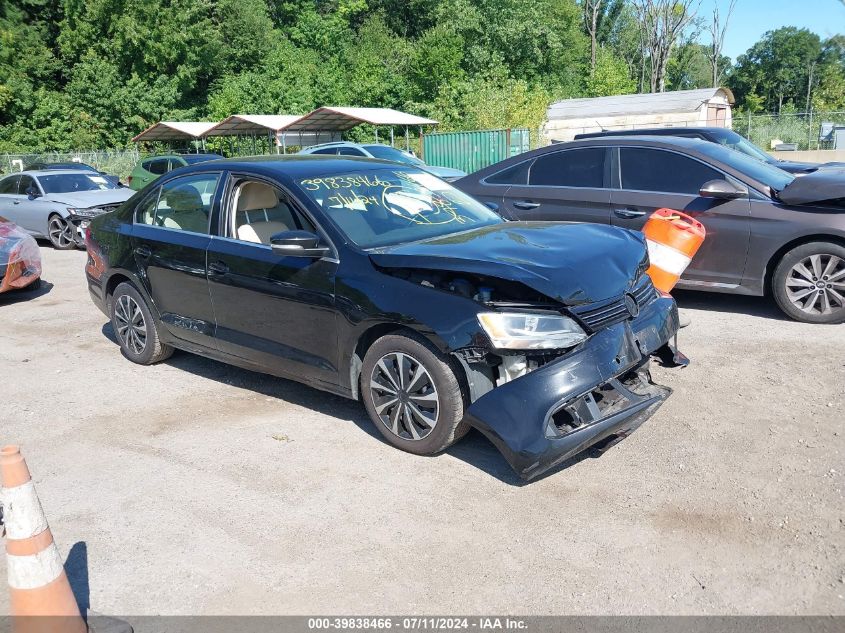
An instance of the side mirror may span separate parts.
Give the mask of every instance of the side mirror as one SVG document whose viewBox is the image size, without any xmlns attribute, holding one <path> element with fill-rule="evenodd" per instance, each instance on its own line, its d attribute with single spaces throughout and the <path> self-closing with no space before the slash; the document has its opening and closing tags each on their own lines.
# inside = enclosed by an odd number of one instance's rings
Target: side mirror
<svg viewBox="0 0 845 633">
<path fill-rule="evenodd" d="M 37 198 L 41 196 L 40 192 L 34 187 L 30 186 L 25 192 L 29 199 L 32 200 Z"/>
<path fill-rule="evenodd" d="M 714 179 L 703 184 L 699 192 L 699 196 L 707 198 L 722 199 L 735 199 L 745 197 L 749 194 L 747 191 L 736 186 L 727 180 L 721 179 Z"/>
<path fill-rule="evenodd" d="M 279 255 L 299 257 L 318 258 L 324 257 L 330 253 L 330 247 L 321 244 L 319 236 L 308 231 L 298 230 L 280 232 L 271 237 L 270 244 L 273 252 Z"/>
</svg>

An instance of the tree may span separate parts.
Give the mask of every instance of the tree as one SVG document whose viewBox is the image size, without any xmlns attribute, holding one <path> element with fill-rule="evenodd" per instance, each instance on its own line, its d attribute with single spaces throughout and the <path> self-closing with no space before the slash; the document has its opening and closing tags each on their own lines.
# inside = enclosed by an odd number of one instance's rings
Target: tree
<svg viewBox="0 0 845 633">
<path fill-rule="evenodd" d="M 588 80 L 586 94 L 594 97 L 627 94 L 636 92 L 636 82 L 630 75 L 627 66 L 623 60 L 615 56 L 605 48 L 599 48 L 596 67 L 592 76 Z"/>
<path fill-rule="evenodd" d="M 603 0 L 582 0 L 582 5 L 584 26 L 590 38 L 590 76 L 591 78 L 595 75 L 596 59 L 597 34 L 599 19 L 602 9 L 602 4 Z"/>
<path fill-rule="evenodd" d="M 710 87 L 712 79 L 712 70 L 709 58 L 709 46 L 690 39 L 676 46 L 667 65 L 667 84 L 671 90 L 683 90 Z M 730 61 L 723 56 L 719 63 L 726 64 Z"/>
<path fill-rule="evenodd" d="M 838 110 L 845 109 L 845 35 L 836 35 L 822 42 L 822 51 L 818 61 L 817 86 L 814 90 L 812 97 L 812 104 L 815 109 L 822 110 Z"/>
<path fill-rule="evenodd" d="M 651 92 L 665 92 L 667 64 L 674 45 L 694 19 L 696 0 L 634 0 L 634 4 L 642 30 L 644 49 L 649 59 L 651 71 L 650 82 Z"/>
<path fill-rule="evenodd" d="M 731 0 L 723 20 L 720 15 L 718 3 L 714 4 L 714 8 L 711 22 L 709 26 L 709 30 L 711 38 L 708 54 L 712 72 L 712 87 L 719 87 L 722 76 L 722 70 L 725 66 L 722 65 L 722 51 L 729 22 L 736 5 L 737 0 Z"/>
<path fill-rule="evenodd" d="M 787 104 L 805 107 L 808 95 L 812 98 L 812 89 L 817 79 L 815 68 L 822 51 L 820 37 L 808 30 L 791 27 L 784 27 L 767 33 L 744 54 L 739 56 L 729 82 L 741 104 L 747 95 L 752 93 L 763 97 L 764 109 L 780 111 Z"/>
</svg>

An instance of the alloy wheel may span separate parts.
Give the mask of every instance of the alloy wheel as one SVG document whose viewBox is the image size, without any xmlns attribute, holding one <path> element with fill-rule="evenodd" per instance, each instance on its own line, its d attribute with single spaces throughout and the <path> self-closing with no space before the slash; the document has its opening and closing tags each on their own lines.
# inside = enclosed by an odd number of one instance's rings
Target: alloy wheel
<svg viewBox="0 0 845 633">
<path fill-rule="evenodd" d="M 371 395 L 375 411 L 381 421 L 394 435 L 407 440 L 420 440 L 428 436 L 437 424 L 439 409 L 439 398 L 433 379 L 422 363 L 409 354 L 401 352 L 392 352 L 385 355 L 377 362 L 372 371 L 370 386 Z"/>
<path fill-rule="evenodd" d="M 794 306 L 806 313 L 816 315 L 828 315 L 845 309 L 845 259 L 835 255 L 822 253 L 808 256 L 793 266 L 788 273 L 785 285 L 788 298 Z"/>
<path fill-rule="evenodd" d="M 48 229 L 51 242 L 59 248 L 66 248 L 75 242 L 74 238 L 73 229 L 71 225 L 59 216 L 55 216 L 50 219 Z"/>
<path fill-rule="evenodd" d="M 140 355 L 144 351 L 147 341 L 147 327 L 140 307 L 131 296 L 124 294 L 119 297 L 115 305 L 115 317 L 117 324 L 117 334 L 124 346 L 135 354 Z"/>
</svg>

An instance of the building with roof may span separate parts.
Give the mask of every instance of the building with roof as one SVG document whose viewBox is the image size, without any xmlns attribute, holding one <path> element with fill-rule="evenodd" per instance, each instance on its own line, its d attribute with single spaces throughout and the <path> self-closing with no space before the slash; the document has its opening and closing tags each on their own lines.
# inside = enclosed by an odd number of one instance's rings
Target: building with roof
<svg viewBox="0 0 845 633">
<path fill-rule="evenodd" d="M 572 140 L 576 134 L 618 129 L 623 130 L 654 127 L 691 126 L 713 126 L 730 128 L 732 124 L 731 106 L 734 102 L 734 96 L 728 88 L 708 88 L 702 89 L 657 93 L 623 95 L 604 97 L 571 99 L 555 102 L 548 109 L 543 134 L 547 142 Z"/>
</svg>

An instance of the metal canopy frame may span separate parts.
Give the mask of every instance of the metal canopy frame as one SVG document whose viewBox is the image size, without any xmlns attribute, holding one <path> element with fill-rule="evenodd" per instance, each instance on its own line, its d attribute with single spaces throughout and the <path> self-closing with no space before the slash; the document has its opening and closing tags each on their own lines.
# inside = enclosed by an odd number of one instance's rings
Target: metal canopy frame
<svg viewBox="0 0 845 633">
<path fill-rule="evenodd" d="M 300 146 L 342 140 L 342 133 L 362 124 L 369 124 L 375 127 L 375 141 L 379 143 L 378 126 L 390 126 L 390 144 L 395 145 L 394 127 L 404 127 L 406 149 L 410 149 L 410 126 L 419 128 L 421 139 L 423 127 L 437 125 L 438 121 L 387 108 L 345 107 L 327 107 L 316 109 L 305 115 L 252 115 L 242 114 L 232 115 L 219 122 L 182 122 L 162 121 L 149 127 L 133 138 L 132 142 L 179 140 L 201 141 L 204 151 L 207 137 L 251 137 L 254 149 L 256 138 L 266 136 L 270 145 L 275 144 L 277 153 L 281 146 L 286 154 L 288 144 Z"/>
<path fill-rule="evenodd" d="M 217 124 L 214 122 L 199 122 L 195 121 L 183 122 L 161 121 L 151 126 L 132 138 L 133 142 L 177 140 L 201 141 L 203 149 L 205 149 L 204 139 L 208 131 Z"/>
<path fill-rule="evenodd" d="M 294 144 L 302 147 L 303 135 L 313 135 L 319 144 L 321 134 L 330 134 L 330 141 L 341 140 L 344 132 L 365 123 L 375 126 L 375 141 L 379 143 L 378 126 L 390 126 L 390 138 L 391 146 L 395 145 L 394 126 L 405 127 L 406 149 L 410 149 L 410 127 L 418 127 L 421 133 L 425 125 L 437 125 L 438 121 L 387 108 L 378 108 L 325 106 L 314 110 L 296 120 L 279 131 L 278 136 L 286 154 L 288 139 L 294 139 Z"/>
</svg>

